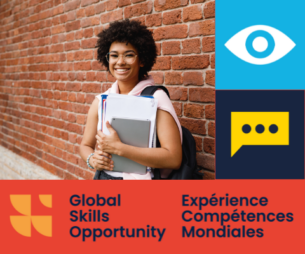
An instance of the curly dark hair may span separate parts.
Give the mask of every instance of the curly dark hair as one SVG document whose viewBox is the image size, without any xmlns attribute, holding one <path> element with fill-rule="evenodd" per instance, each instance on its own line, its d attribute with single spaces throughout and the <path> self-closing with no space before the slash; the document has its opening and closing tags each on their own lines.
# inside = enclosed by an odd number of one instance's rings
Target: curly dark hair
<svg viewBox="0 0 305 254">
<path fill-rule="evenodd" d="M 157 50 L 154 39 L 153 40 L 152 32 L 148 30 L 146 26 L 137 21 L 131 21 L 128 19 L 121 21 L 116 21 L 110 24 L 109 28 L 108 28 L 97 35 L 98 37 L 96 48 L 98 48 L 97 53 L 97 58 L 107 69 L 109 72 L 109 64 L 105 56 L 109 51 L 110 47 L 113 42 L 125 42 L 130 44 L 137 49 L 140 63 L 144 65 L 143 67 L 140 67 L 139 74 L 139 80 L 143 80 L 147 77 L 148 73 L 152 68 L 156 60 L 157 54 Z"/>
</svg>

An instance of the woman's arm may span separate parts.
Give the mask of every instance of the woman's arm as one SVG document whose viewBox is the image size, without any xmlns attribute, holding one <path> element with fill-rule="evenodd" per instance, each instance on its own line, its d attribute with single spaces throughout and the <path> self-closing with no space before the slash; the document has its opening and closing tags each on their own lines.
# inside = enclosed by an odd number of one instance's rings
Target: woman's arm
<svg viewBox="0 0 305 254">
<path fill-rule="evenodd" d="M 98 115 L 98 107 L 99 101 L 96 97 L 89 110 L 86 123 L 85 130 L 79 151 L 81 158 L 86 162 L 88 157 L 92 152 L 94 155 L 90 157 L 89 164 L 99 171 L 104 169 L 108 170 L 112 170 L 113 166 L 113 161 L 109 159 L 111 156 L 110 154 L 100 151 L 95 151 L 96 139 L 95 137 L 97 133 Z"/>
<path fill-rule="evenodd" d="M 128 145 L 121 142 L 117 134 L 113 128 L 108 124 L 108 128 L 110 132 L 108 136 L 99 131 L 96 137 L 98 141 L 99 147 L 102 151 L 112 154 L 117 154 L 117 155 L 125 157 L 145 166 L 156 168 L 179 169 L 182 159 L 182 149 L 179 130 L 177 125 L 174 119 L 171 114 L 167 112 L 162 110 L 158 110 L 156 124 L 157 122 L 157 134 L 160 142 L 161 148 L 141 148 Z"/>
</svg>

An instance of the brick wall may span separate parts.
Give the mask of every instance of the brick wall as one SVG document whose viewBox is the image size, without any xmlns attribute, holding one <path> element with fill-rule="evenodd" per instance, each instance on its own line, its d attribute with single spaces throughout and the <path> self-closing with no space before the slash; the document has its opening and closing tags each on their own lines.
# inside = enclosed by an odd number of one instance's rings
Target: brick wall
<svg viewBox="0 0 305 254">
<path fill-rule="evenodd" d="M 112 0 L 108 1 L 92 0 L 0 0 L 0 139 L 1 145 L 26 158 L 56 175 L 65 179 L 92 178 L 93 174 L 79 156 L 79 148 L 86 121 L 86 115 L 95 95 L 108 89 L 115 79 L 96 61 L 96 52 L 94 48 L 97 34 L 108 26 L 109 22 L 127 18 L 139 20 L 152 30 L 158 47 L 158 59 L 151 73 L 156 83 L 165 85 L 169 90 L 174 106 L 182 125 L 188 128 L 194 135 L 196 141 L 198 163 L 205 168 L 205 178 L 214 179 L 215 98 L 214 94 L 215 78 L 215 18 L 214 1 L 206 0 Z"/>
</svg>

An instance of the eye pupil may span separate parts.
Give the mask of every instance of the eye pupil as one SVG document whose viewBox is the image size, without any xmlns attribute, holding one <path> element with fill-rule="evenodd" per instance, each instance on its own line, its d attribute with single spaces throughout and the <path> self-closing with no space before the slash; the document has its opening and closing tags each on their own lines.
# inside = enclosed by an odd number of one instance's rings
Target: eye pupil
<svg viewBox="0 0 305 254">
<path fill-rule="evenodd" d="M 275 47 L 275 42 L 273 36 L 269 33 L 265 31 L 261 30 L 257 30 L 257 31 L 252 32 L 248 37 L 246 41 L 246 48 L 249 54 L 256 58 L 265 58 L 272 54 L 273 51 Z"/>
<path fill-rule="evenodd" d="M 253 44 L 253 48 L 258 52 L 264 52 L 268 47 L 268 41 L 263 37 L 258 37 L 254 39 Z"/>
</svg>

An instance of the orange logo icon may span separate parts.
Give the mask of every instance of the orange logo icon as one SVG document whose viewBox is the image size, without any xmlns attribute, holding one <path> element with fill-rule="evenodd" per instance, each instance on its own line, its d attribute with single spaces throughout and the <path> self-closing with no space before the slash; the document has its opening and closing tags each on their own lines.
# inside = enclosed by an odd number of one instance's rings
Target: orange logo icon
<svg viewBox="0 0 305 254">
<path fill-rule="evenodd" d="M 10 195 L 10 199 L 13 206 L 17 211 L 24 215 L 14 216 L 10 216 L 10 220 L 13 227 L 18 233 L 22 235 L 27 237 L 31 237 L 31 224 L 33 224 L 34 228 L 41 234 L 48 237 L 52 237 L 52 216 L 31 216 L 31 195 Z M 42 204 L 47 207 L 52 208 L 52 195 L 39 195 L 39 198 Z"/>
</svg>

